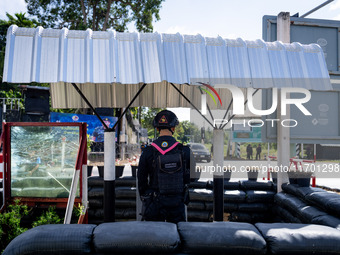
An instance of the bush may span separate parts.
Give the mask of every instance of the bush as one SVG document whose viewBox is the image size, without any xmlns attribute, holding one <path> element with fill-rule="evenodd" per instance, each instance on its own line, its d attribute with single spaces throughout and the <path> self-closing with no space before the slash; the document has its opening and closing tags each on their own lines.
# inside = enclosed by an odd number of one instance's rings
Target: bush
<svg viewBox="0 0 340 255">
<path fill-rule="evenodd" d="M 27 228 L 23 228 L 20 226 L 21 220 L 24 216 L 28 215 L 29 211 L 27 205 L 20 204 L 20 200 L 18 199 L 16 200 L 15 200 L 13 205 L 9 205 L 6 211 L 0 214 L 0 251 L 4 250 L 7 245 L 8 245 L 10 241 L 27 230 Z"/>
<path fill-rule="evenodd" d="M 37 226 L 49 224 L 58 224 L 62 223 L 62 221 L 55 211 L 55 207 L 49 207 L 47 211 L 43 212 L 41 216 L 35 221 L 32 224 L 32 226 L 33 228 Z"/>
</svg>

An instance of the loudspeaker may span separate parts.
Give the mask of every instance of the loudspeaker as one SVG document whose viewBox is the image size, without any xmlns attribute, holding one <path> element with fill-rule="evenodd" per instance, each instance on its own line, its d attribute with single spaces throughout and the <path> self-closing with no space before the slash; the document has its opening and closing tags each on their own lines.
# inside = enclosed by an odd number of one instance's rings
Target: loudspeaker
<svg viewBox="0 0 340 255">
<path fill-rule="evenodd" d="M 27 113 L 31 112 L 40 113 L 49 113 L 50 111 L 49 98 L 50 95 L 49 90 L 35 89 L 31 88 L 27 88 L 25 92 L 25 112 Z"/>
</svg>

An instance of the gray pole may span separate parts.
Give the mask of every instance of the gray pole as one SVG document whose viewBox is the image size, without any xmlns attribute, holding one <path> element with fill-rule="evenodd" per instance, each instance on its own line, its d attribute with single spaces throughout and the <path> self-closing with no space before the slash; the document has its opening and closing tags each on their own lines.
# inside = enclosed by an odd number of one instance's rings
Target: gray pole
<svg viewBox="0 0 340 255">
<path fill-rule="evenodd" d="M 214 221 L 223 221 L 224 207 L 224 175 L 223 171 L 224 159 L 224 129 L 213 129 L 213 150 L 214 154 L 213 161 L 215 169 L 215 172 L 213 176 L 213 190 L 214 194 L 213 201 L 213 211 Z"/>
<path fill-rule="evenodd" d="M 280 125 L 281 121 L 277 126 L 277 151 L 278 149 L 277 156 L 277 162 L 279 169 L 285 167 L 289 168 L 290 158 L 290 127 L 284 127 Z M 282 12 L 278 14 L 277 21 L 277 40 L 286 43 L 290 43 L 290 16 L 289 12 Z M 288 174 L 283 171 L 279 171 L 277 179 L 277 192 L 282 192 L 282 187 L 281 189 L 282 184 L 288 182 Z M 290 108 L 288 104 L 287 107 L 286 115 L 281 115 L 281 98 L 279 95 L 277 113 L 277 118 L 280 120 L 285 118 L 288 119 L 290 118 Z M 281 95 L 281 90 L 279 94 Z"/>
</svg>

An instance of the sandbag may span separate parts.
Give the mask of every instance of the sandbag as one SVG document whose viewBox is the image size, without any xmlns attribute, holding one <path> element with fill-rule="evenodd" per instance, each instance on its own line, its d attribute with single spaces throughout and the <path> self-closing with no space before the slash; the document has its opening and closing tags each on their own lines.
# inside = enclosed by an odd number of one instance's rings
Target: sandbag
<svg viewBox="0 0 340 255">
<path fill-rule="evenodd" d="M 136 208 L 116 208 L 115 211 L 115 215 L 116 219 L 136 219 Z"/>
<path fill-rule="evenodd" d="M 103 199 L 101 198 L 89 198 L 89 207 L 92 208 L 103 208 Z"/>
<path fill-rule="evenodd" d="M 188 186 L 189 188 L 196 189 L 206 189 L 207 187 L 207 182 L 199 181 L 195 182 L 190 182 Z"/>
<path fill-rule="evenodd" d="M 274 198 L 274 199 L 277 204 L 291 212 L 292 214 L 301 216 L 300 209 L 307 206 L 307 204 L 303 201 L 296 197 L 295 197 L 292 195 L 284 193 L 277 193 Z"/>
<path fill-rule="evenodd" d="M 224 205 L 224 212 L 230 212 L 237 211 L 238 209 L 238 204 L 237 202 L 231 203 L 225 202 Z M 204 208 L 208 211 L 213 211 L 213 202 L 205 202 L 205 203 L 206 208 Z"/>
<path fill-rule="evenodd" d="M 190 189 L 189 191 L 190 201 L 213 201 L 213 192 L 211 190 L 205 189 Z"/>
<path fill-rule="evenodd" d="M 188 210 L 205 210 L 205 203 L 202 201 L 191 201 L 188 205 Z"/>
<path fill-rule="evenodd" d="M 178 225 L 178 230 L 181 236 L 183 251 L 184 253 L 199 254 L 266 254 L 266 242 L 253 225 L 247 223 L 225 222 L 214 222 L 210 223 L 192 222 L 180 222 Z"/>
<path fill-rule="evenodd" d="M 270 181 L 266 182 L 262 182 L 252 181 L 247 180 L 245 181 L 241 181 L 240 184 L 241 189 L 246 190 L 273 190 L 273 183 Z"/>
<path fill-rule="evenodd" d="M 91 176 L 89 177 L 88 178 L 88 187 L 104 187 L 104 181 L 102 177 L 96 176 Z"/>
<path fill-rule="evenodd" d="M 340 216 L 340 195 L 336 193 L 324 191 L 325 192 L 315 192 L 310 194 L 305 197 L 306 200 L 311 203 L 318 207 L 322 208 L 323 210 L 328 212 L 330 211 L 334 214 Z"/>
<path fill-rule="evenodd" d="M 283 183 L 282 186 L 281 185 L 283 191 L 287 193 L 292 195 L 296 195 L 297 193 L 298 188 L 299 186 L 297 184 Z"/>
<path fill-rule="evenodd" d="M 274 201 L 274 197 L 276 193 L 277 192 L 271 191 L 251 190 L 247 190 L 246 193 L 246 201 L 249 203 L 259 203 L 257 202 L 264 203 L 273 203 Z"/>
<path fill-rule="evenodd" d="M 236 181 L 238 182 L 234 182 L 226 181 L 224 183 L 224 189 L 227 190 L 236 190 L 240 189 L 240 182 Z"/>
<path fill-rule="evenodd" d="M 331 213 L 335 215 L 336 216 L 340 217 L 340 195 L 337 195 L 338 197 L 335 196 L 327 201 L 326 204 L 327 209 L 329 209 Z"/>
<path fill-rule="evenodd" d="M 236 190 L 240 189 L 240 183 L 238 181 L 234 182 L 232 182 L 224 180 L 224 189 L 227 190 Z M 208 181 L 207 184 L 207 188 L 213 190 L 213 181 Z"/>
<path fill-rule="evenodd" d="M 326 255 L 333 254 L 340 254 L 340 231 L 330 227 L 318 225 L 300 224 L 274 223 L 270 224 L 264 223 L 257 223 L 255 225 L 267 242 L 268 251 L 274 254 L 285 254 L 289 255 L 310 254 Z"/>
<path fill-rule="evenodd" d="M 3 255 L 43 255 L 50 254 L 48 255 L 61 254 L 73 255 L 82 254 L 90 254 L 92 251 L 91 247 L 92 233 L 96 226 L 97 225 L 83 224 L 69 224 L 65 225 L 61 224 L 55 225 L 42 225 L 31 229 L 13 239 L 3 252 Z"/>
<path fill-rule="evenodd" d="M 296 217 L 287 210 L 279 206 L 275 206 L 273 209 L 273 212 L 281 218 L 284 222 L 291 223 L 302 223 L 302 221 L 298 218 Z"/>
<path fill-rule="evenodd" d="M 327 213 L 316 208 L 312 206 L 305 206 L 299 210 L 299 213 L 302 217 L 303 222 L 306 223 L 311 224 L 313 219 L 318 217 L 327 215 Z"/>
<path fill-rule="evenodd" d="M 142 254 L 162 254 L 176 251 L 180 243 L 180 238 L 177 229 L 176 224 L 164 222 L 140 222 L 135 221 L 131 222 L 125 222 L 105 223 L 98 226 L 94 229 L 93 236 L 93 240 L 94 248 L 96 253 L 105 254 L 139 253 Z"/>
<path fill-rule="evenodd" d="M 244 202 L 246 198 L 246 193 L 244 191 L 240 190 L 227 190 L 225 191 L 224 192 L 224 201 L 227 202 Z"/>
<path fill-rule="evenodd" d="M 104 196 L 104 188 L 100 187 L 93 187 L 89 189 L 88 192 L 88 197 L 91 198 L 103 198 Z"/>
<path fill-rule="evenodd" d="M 136 208 L 136 199 L 116 199 L 115 202 L 116 207 L 121 208 Z"/>
<path fill-rule="evenodd" d="M 320 188 L 310 187 L 298 187 L 296 191 L 296 192 L 295 196 L 296 195 L 301 198 L 304 199 L 305 199 L 306 196 L 315 192 L 324 192 L 324 190 Z"/>
<path fill-rule="evenodd" d="M 213 221 L 213 215 L 212 211 L 204 211 L 192 210 L 188 210 L 187 213 L 187 217 L 189 221 L 203 221 L 207 222 L 209 221 Z"/>
<path fill-rule="evenodd" d="M 224 203 L 224 212 L 230 212 L 237 211 L 238 209 L 238 204 L 236 203 Z"/>
<path fill-rule="evenodd" d="M 261 203 L 240 203 L 242 204 L 238 204 L 238 211 L 243 212 L 255 213 L 260 212 L 267 212 L 269 211 L 271 206 L 269 204 Z"/>
<path fill-rule="evenodd" d="M 136 199 L 136 188 L 134 187 L 116 187 L 115 192 L 115 197 L 118 198 L 125 198 Z"/>
<path fill-rule="evenodd" d="M 332 227 L 337 229 L 340 230 L 340 219 L 336 217 L 329 215 L 325 215 L 321 216 L 313 218 L 312 223 L 314 224 L 318 224 Z"/>
<path fill-rule="evenodd" d="M 235 222 L 246 222 L 250 223 L 263 222 L 272 222 L 273 217 L 272 216 L 270 213 L 263 213 L 247 212 L 243 212 L 237 211 L 239 212 L 232 212 L 229 217 L 229 220 Z"/>
<path fill-rule="evenodd" d="M 136 187 L 136 178 L 131 176 L 123 176 L 125 177 L 121 177 L 117 179 L 116 178 L 115 185 L 116 183 L 116 187 L 122 187 L 120 186 L 127 187 Z"/>
</svg>

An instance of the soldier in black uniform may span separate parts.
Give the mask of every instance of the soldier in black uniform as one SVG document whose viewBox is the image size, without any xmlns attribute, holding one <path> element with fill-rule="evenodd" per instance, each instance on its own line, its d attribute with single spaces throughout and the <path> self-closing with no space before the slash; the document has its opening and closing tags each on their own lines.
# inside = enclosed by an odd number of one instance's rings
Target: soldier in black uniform
<svg viewBox="0 0 340 255">
<path fill-rule="evenodd" d="M 152 144 L 144 148 L 141 155 L 138 168 L 138 184 L 140 196 L 143 203 L 142 214 L 143 220 L 152 221 L 164 221 L 176 223 L 181 221 L 185 221 L 185 206 L 189 201 L 187 185 L 190 183 L 190 167 L 195 170 L 195 163 L 193 159 L 193 155 L 189 147 L 183 145 L 175 140 L 172 136 L 179 122 L 176 116 L 172 111 L 164 110 L 157 114 L 153 121 L 153 125 L 159 132 L 159 138 L 155 140 Z"/>
</svg>

